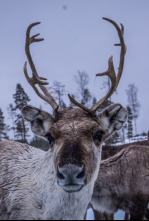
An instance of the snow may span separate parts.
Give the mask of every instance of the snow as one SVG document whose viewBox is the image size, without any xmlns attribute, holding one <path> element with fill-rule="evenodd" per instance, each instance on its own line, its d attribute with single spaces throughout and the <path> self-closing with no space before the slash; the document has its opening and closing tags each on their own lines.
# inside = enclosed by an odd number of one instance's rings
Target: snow
<svg viewBox="0 0 149 221">
<path fill-rule="evenodd" d="M 117 210 L 119 211 L 115 214 L 114 219 L 115 220 L 124 220 L 125 216 L 125 212 L 121 210 Z"/>
<path fill-rule="evenodd" d="M 125 212 L 121 210 L 119 210 L 114 216 L 114 220 L 124 220 L 125 216 Z M 94 220 L 94 216 L 92 208 L 91 210 L 90 208 L 87 212 L 87 220 Z"/>
<path fill-rule="evenodd" d="M 90 208 L 87 212 L 87 220 L 94 220 L 94 216 L 92 208 L 91 210 Z"/>
<path fill-rule="evenodd" d="M 111 144 L 111 146 L 114 145 L 112 146 L 117 146 L 127 144 L 136 142 L 141 141 L 148 140 L 148 137 L 146 136 L 137 136 L 135 137 L 134 137 L 130 139 L 125 139 L 125 141 L 123 142 L 118 142 L 114 144 Z"/>
</svg>

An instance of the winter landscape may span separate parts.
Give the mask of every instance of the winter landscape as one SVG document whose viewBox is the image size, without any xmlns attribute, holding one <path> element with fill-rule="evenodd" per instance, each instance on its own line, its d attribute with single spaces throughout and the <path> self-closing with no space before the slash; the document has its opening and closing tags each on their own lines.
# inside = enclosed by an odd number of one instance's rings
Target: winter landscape
<svg viewBox="0 0 149 221">
<path fill-rule="evenodd" d="M 149 92 L 148 81 L 148 64 L 149 2 L 136 0 L 128 1 L 74 0 L 39 0 L 21 1 L 17 0 L 9 1 L 0 0 L 1 27 L 0 74 L 1 78 L 0 83 L 0 220 L 85 220 L 149 220 L 149 120 L 148 116 L 149 106 L 147 101 Z"/>
</svg>

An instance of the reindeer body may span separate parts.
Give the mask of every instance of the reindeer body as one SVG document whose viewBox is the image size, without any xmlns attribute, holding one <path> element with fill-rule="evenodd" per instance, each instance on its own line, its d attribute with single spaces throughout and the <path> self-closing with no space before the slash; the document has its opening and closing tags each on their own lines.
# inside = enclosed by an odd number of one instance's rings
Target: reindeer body
<svg viewBox="0 0 149 221">
<path fill-rule="evenodd" d="M 94 185 L 97 178 L 100 166 L 102 147 L 103 142 L 114 132 L 116 127 L 121 128 L 127 116 L 126 110 L 120 105 L 114 104 L 108 108 L 97 117 L 92 116 L 80 109 L 66 109 L 60 112 L 54 120 L 51 120 L 51 115 L 45 112 L 31 106 L 25 107 L 22 111 L 23 115 L 26 119 L 31 121 L 31 127 L 33 132 L 48 139 L 50 147 L 48 153 L 27 145 L 9 141 L 5 142 L 0 142 L 0 202 L 0 219 L 8 220 L 21 219 L 19 220 L 34 219 L 61 220 L 82 220 L 92 196 Z M 76 175 L 74 171 L 79 170 Z M 110 123 L 111 118 L 114 120 Z"/>
<path fill-rule="evenodd" d="M 121 151 L 122 150 L 127 148 L 131 146 L 149 146 L 149 144 L 148 140 L 143 140 L 145 141 L 137 141 L 130 144 L 131 143 L 119 145 L 118 146 L 108 145 L 103 145 L 102 156 L 102 160 L 105 160 L 115 155 Z"/>
<path fill-rule="evenodd" d="M 101 162 L 101 166 L 97 181 L 96 182 L 92 199 L 92 205 L 95 210 L 104 213 L 110 214 L 114 214 L 119 208 L 131 214 L 131 219 L 134 220 L 143 219 L 146 211 L 149 199 L 149 165 L 148 161 L 149 157 L 149 146 L 130 146 L 120 152 L 116 155 L 106 160 Z"/>
<path fill-rule="evenodd" d="M 21 144 L 16 142 L 0 142 L 0 178 L 0 220 L 60 220 L 78 220 L 83 219 L 85 212 L 92 195 L 94 182 L 86 186 L 82 191 L 74 193 L 66 193 L 57 183 L 53 165 L 54 165 L 51 151 L 45 152 L 41 150 L 31 147 L 25 144 Z"/>
</svg>

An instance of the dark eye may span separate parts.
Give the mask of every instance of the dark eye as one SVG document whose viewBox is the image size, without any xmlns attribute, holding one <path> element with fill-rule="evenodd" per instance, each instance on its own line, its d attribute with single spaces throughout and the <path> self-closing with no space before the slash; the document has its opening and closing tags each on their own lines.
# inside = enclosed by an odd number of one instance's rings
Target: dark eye
<svg viewBox="0 0 149 221">
<path fill-rule="evenodd" d="M 51 143 L 55 141 L 53 137 L 49 132 L 46 136 L 47 140 L 48 138 L 49 144 L 53 144 Z"/>
<path fill-rule="evenodd" d="M 104 135 L 103 131 L 97 131 L 93 136 L 94 141 L 96 141 L 101 142 L 103 137 L 103 133 Z"/>
</svg>

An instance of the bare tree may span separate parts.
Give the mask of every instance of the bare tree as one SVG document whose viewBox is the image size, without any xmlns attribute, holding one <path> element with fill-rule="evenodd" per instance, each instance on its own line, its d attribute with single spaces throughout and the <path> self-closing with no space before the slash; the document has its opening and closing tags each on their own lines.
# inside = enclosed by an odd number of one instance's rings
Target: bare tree
<svg viewBox="0 0 149 221">
<path fill-rule="evenodd" d="M 137 119 L 139 115 L 140 104 L 139 103 L 137 95 L 138 93 L 138 88 L 134 85 L 136 84 L 130 84 L 129 83 L 128 88 L 126 91 L 128 98 L 128 103 L 130 108 L 131 108 L 133 115 L 135 130 L 136 136 L 137 134 Z"/>
<path fill-rule="evenodd" d="M 53 86 L 49 87 L 49 89 L 51 93 L 57 102 L 59 106 L 60 109 L 62 109 L 66 107 L 66 104 L 64 103 L 63 96 L 66 94 L 65 85 L 64 85 L 61 83 L 57 81 L 54 81 L 53 84 Z"/>
<path fill-rule="evenodd" d="M 103 82 L 102 87 L 103 85 L 102 89 L 108 88 L 106 89 L 109 91 L 111 87 L 111 83 L 109 78 L 106 78 Z M 112 103 L 112 96 L 108 99 L 110 100 L 106 100 L 110 103 Z M 115 90 L 114 94 L 118 94 L 117 90 Z"/>
<path fill-rule="evenodd" d="M 80 101 L 82 105 L 87 105 L 90 101 L 92 97 L 90 92 L 88 88 L 89 81 L 89 77 L 87 73 L 86 72 L 82 72 L 78 71 L 78 74 L 74 76 L 74 78 L 77 84 L 78 84 L 78 88 L 80 93 Z"/>
</svg>

